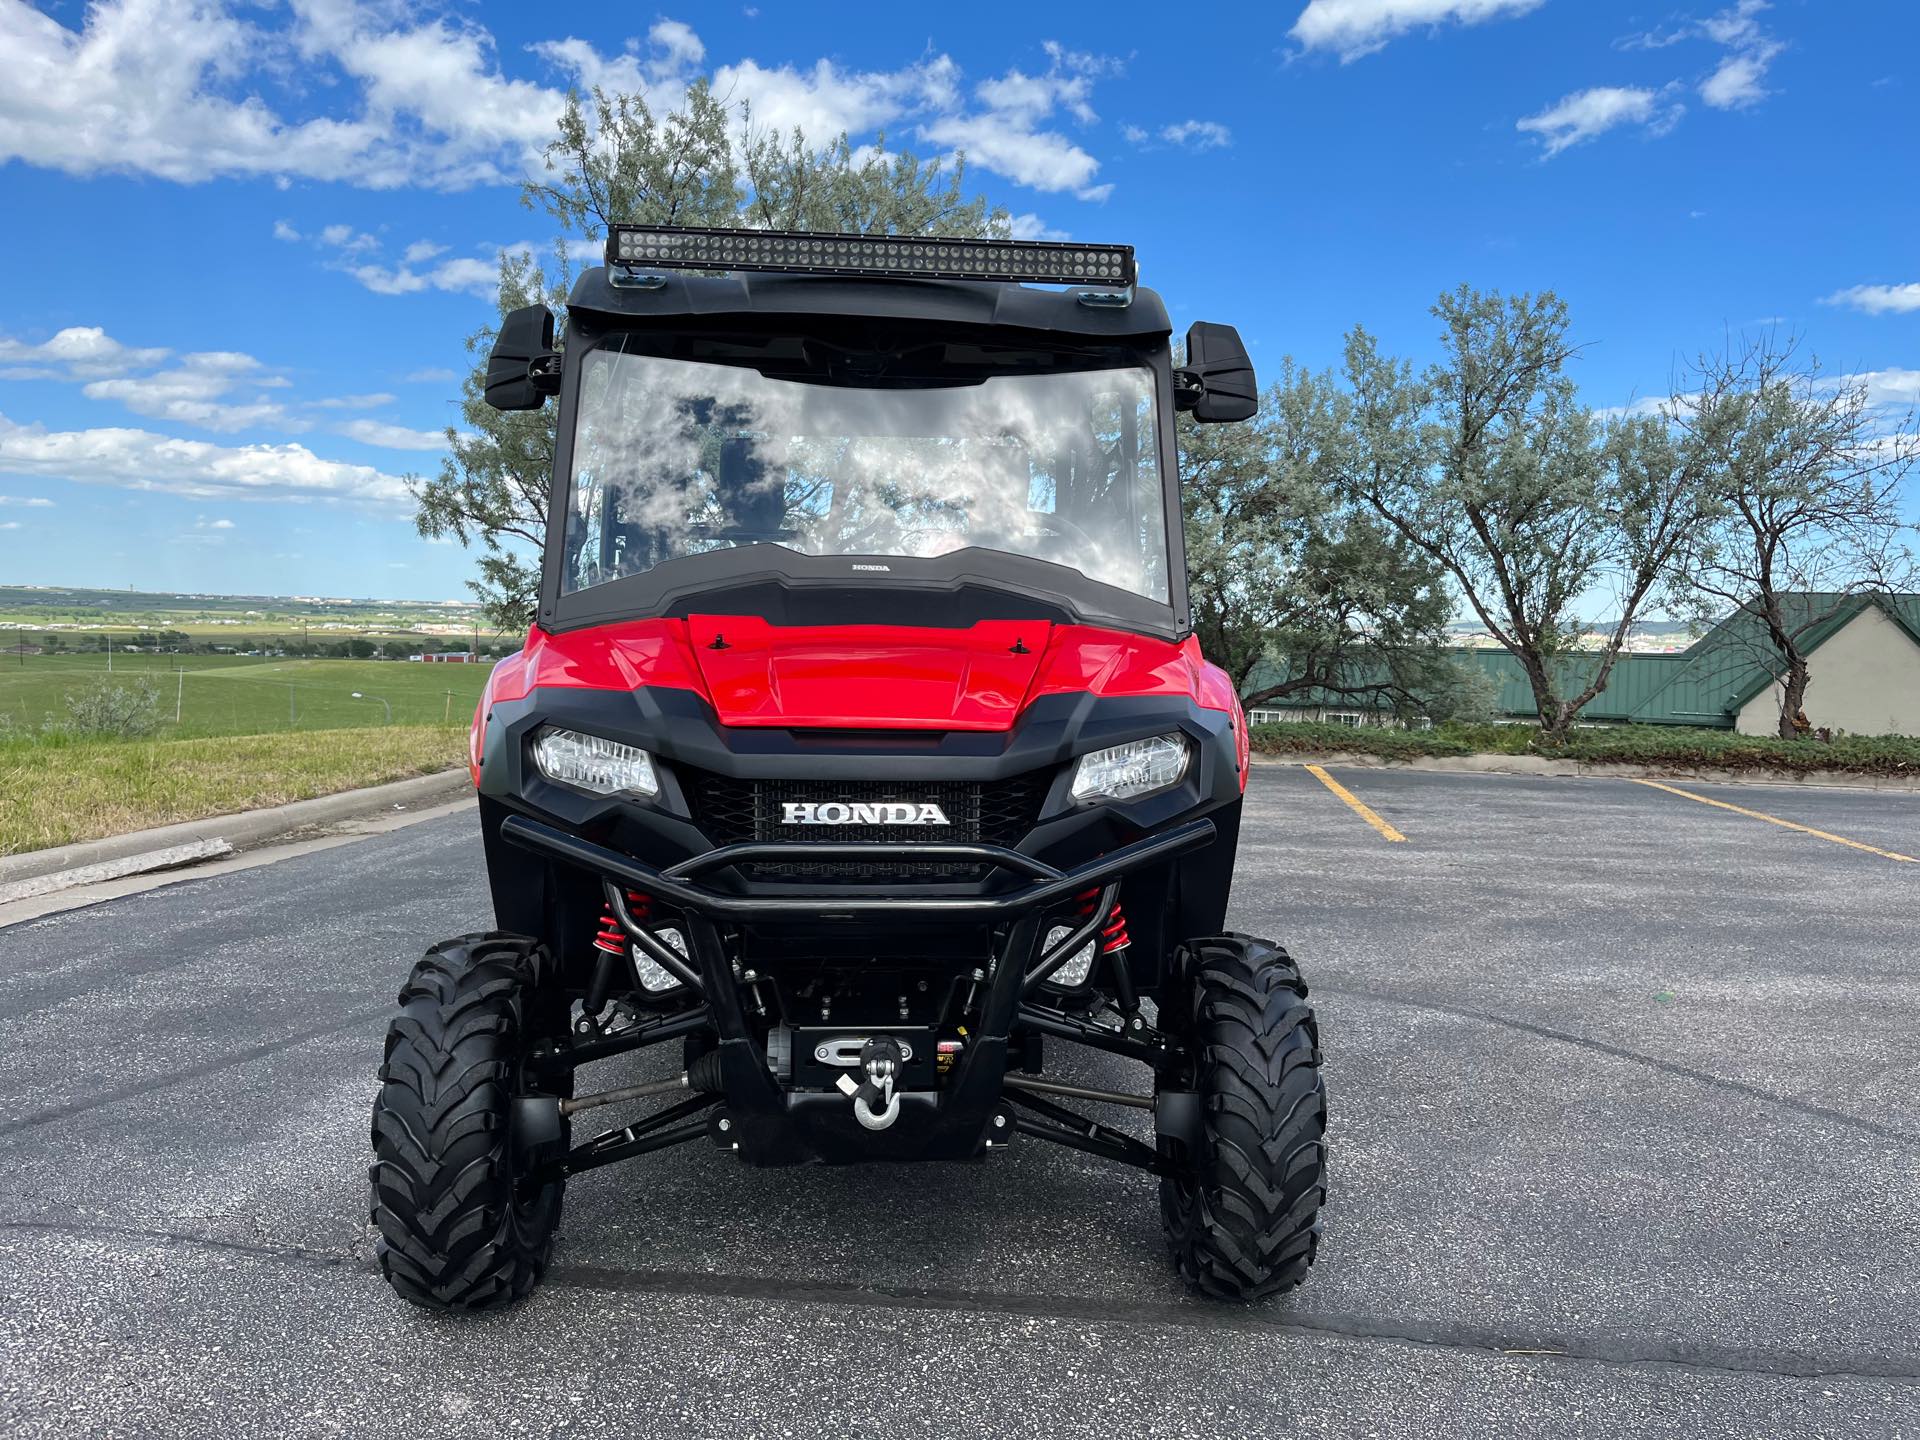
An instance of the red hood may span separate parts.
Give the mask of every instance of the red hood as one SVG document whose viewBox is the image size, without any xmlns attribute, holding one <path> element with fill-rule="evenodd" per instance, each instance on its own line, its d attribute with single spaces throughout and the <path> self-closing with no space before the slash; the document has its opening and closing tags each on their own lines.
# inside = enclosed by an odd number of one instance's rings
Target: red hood
<svg viewBox="0 0 1920 1440">
<path fill-rule="evenodd" d="M 1185 695 L 1201 706 L 1232 713 L 1238 704 L 1226 673 L 1205 661 L 1193 636 L 1177 644 L 1131 633 L 1034 621 L 984 621 L 963 629 L 893 626 L 774 626 L 751 616 L 695 616 L 685 621 L 669 619 L 623 622 L 555 635 L 534 628 L 523 651 L 496 666 L 480 705 L 521 699 L 538 686 L 630 691 L 649 685 L 689 689 L 707 698 L 725 726 L 801 728 L 1006 731 L 1030 702 L 1048 694 Z"/>
<path fill-rule="evenodd" d="M 688 633 L 710 699 L 722 723 L 731 726 L 970 730 L 1002 731 L 1010 728 L 1026 697 L 1052 628 L 1045 622 L 984 621 L 958 631 L 886 626 L 774 626 L 752 617 L 691 616 Z"/>
</svg>

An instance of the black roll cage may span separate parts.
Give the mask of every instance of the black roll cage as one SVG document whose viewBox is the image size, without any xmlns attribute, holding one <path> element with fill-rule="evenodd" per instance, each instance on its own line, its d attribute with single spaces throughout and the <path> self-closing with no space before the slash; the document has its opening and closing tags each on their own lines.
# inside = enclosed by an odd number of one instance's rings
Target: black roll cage
<svg viewBox="0 0 1920 1440">
<path fill-rule="evenodd" d="M 1015 285 L 783 275 L 716 277 L 674 275 L 643 291 L 614 284 L 601 269 L 583 275 L 570 302 L 538 620 L 551 633 L 704 608 L 726 613 L 726 595 L 772 586 L 808 608 L 808 623 L 862 623 L 886 602 L 876 592 L 904 592 L 912 598 L 999 594 L 1035 618 L 1102 625 L 1179 641 L 1192 631 L 1180 496 L 1170 332 L 1164 307 L 1152 291 L 1136 290 L 1131 305 L 1113 310 L 1082 304 L 1077 296 Z M 1126 351 L 1152 373 L 1169 600 L 1165 605 L 1089 578 L 1071 567 L 973 546 L 931 559 L 883 555 L 806 556 L 777 545 L 742 546 L 671 560 L 653 569 L 570 593 L 564 591 L 565 541 L 581 380 L 587 355 L 631 332 L 689 332 L 776 335 L 841 330 L 865 320 L 1002 346 L 1032 345 L 1055 350 Z M 852 570 L 862 560 L 883 564 L 885 572 Z"/>
</svg>

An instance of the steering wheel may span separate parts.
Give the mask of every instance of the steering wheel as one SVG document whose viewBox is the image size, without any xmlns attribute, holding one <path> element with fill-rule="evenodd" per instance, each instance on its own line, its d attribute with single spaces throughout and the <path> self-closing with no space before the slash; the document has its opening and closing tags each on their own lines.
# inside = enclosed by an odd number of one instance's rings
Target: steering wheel
<svg viewBox="0 0 1920 1440">
<path fill-rule="evenodd" d="M 1082 547 L 1090 553 L 1099 548 L 1091 536 L 1077 524 L 1057 514 L 1043 513 L 1038 516 L 1038 528 L 1054 532 L 1073 544 Z"/>
</svg>

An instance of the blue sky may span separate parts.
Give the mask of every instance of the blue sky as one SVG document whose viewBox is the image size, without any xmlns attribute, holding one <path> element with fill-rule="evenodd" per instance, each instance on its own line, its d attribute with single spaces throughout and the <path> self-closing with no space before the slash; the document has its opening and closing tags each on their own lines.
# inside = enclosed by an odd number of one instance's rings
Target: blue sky
<svg viewBox="0 0 1920 1440">
<path fill-rule="evenodd" d="M 1434 295 L 1450 285 L 1558 290 L 1571 304 L 1587 401 L 1613 407 L 1662 393 L 1678 361 L 1738 328 L 1777 324 L 1797 331 L 1833 370 L 1863 374 L 1889 408 L 1920 399 L 1919 7 L 1902 0 L 1748 0 L 1686 8 L 1571 0 L 1300 0 L 1246 6 L 1019 5 L 387 6 L 348 0 L 222 6 L 219 0 L 123 0 L 31 6 L 0 0 L 0 265 L 13 281 L 0 290 L 0 581 L 435 599 L 462 595 L 470 559 L 413 535 L 403 477 L 432 471 L 500 246 L 546 247 L 551 227 L 516 196 L 567 85 L 599 82 L 671 100 L 699 73 L 770 121 L 891 141 L 925 155 L 965 149 L 977 184 L 1031 232 L 1131 242 L 1177 318 L 1235 322 L 1269 368 L 1284 354 L 1328 366 L 1356 321 L 1416 361 L 1432 354 Z"/>
</svg>

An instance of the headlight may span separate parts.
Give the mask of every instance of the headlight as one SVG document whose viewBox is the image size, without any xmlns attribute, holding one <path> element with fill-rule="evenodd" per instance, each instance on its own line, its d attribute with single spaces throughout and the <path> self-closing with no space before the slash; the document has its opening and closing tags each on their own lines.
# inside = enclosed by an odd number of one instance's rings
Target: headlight
<svg viewBox="0 0 1920 1440">
<path fill-rule="evenodd" d="M 560 729 L 547 729 L 540 734 L 532 748 L 538 768 L 548 779 L 599 795 L 629 794 L 647 799 L 658 795 L 659 783 L 650 755 L 639 748 L 603 738 Z"/>
<path fill-rule="evenodd" d="M 1183 735 L 1169 733 L 1096 751 L 1079 758 L 1071 786 L 1072 799 L 1081 801 L 1098 798 L 1127 799 L 1152 793 L 1178 783 L 1184 777 L 1190 761 L 1190 746 Z"/>
</svg>

